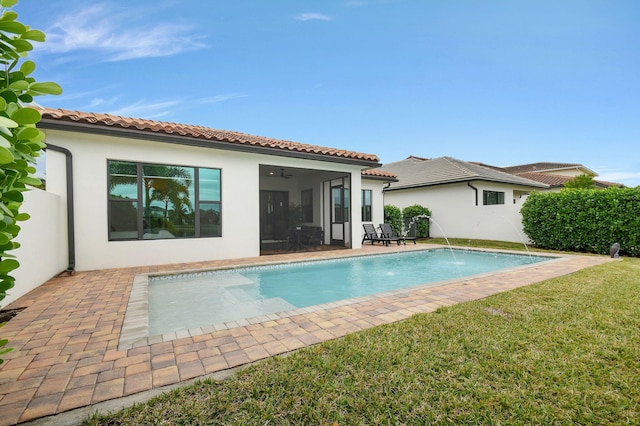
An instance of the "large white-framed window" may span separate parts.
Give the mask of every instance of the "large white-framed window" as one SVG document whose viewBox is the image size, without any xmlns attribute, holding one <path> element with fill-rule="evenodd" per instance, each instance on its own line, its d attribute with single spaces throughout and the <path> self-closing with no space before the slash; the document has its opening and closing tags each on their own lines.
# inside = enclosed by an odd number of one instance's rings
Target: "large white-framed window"
<svg viewBox="0 0 640 426">
<path fill-rule="evenodd" d="M 221 237 L 221 169 L 161 164 L 154 164 L 116 160 L 108 160 L 108 220 L 109 241 L 151 239 L 215 237 Z"/>
</svg>

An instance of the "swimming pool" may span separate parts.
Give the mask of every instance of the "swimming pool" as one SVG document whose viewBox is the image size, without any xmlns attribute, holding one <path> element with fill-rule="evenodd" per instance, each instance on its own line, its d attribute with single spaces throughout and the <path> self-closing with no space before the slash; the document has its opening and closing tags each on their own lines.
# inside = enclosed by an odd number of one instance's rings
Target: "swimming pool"
<svg viewBox="0 0 640 426">
<path fill-rule="evenodd" d="M 213 324 L 222 324 L 270 314 L 318 305 L 420 285 L 437 285 L 445 280 L 458 278 L 541 262 L 550 259 L 546 257 L 465 250 L 436 249 L 410 252 L 293 263 L 153 277 L 149 277 L 148 294 L 148 335 L 158 335 Z"/>
</svg>

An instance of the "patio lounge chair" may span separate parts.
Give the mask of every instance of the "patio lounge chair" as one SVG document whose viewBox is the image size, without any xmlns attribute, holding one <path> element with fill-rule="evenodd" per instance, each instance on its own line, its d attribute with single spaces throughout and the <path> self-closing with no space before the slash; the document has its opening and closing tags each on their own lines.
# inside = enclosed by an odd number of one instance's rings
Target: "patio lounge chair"
<svg viewBox="0 0 640 426">
<path fill-rule="evenodd" d="M 372 246 L 376 242 L 380 242 L 388 246 L 393 239 L 387 238 L 378 234 L 373 224 L 363 224 L 363 226 L 365 233 L 363 237 L 362 244 L 366 241 L 371 241 Z"/>
<path fill-rule="evenodd" d="M 404 241 L 403 237 L 397 235 L 392 229 L 389 223 L 383 223 L 381 225 L 380 223 L 380 228 L 381 232 L 380 237 L 387 239 L 390 241 L 396 241 L 399 246 L 401 242 L 405 242 Z"/>
</svg>

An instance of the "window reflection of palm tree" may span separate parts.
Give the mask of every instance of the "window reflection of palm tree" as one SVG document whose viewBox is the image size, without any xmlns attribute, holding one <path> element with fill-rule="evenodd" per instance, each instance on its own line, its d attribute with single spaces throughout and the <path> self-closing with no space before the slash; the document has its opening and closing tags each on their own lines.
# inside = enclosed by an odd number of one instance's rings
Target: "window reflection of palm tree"
<svg viewBox="0 0 640 426">
<path fill-rule="evenodd" d="M 175 210 L 180 210 L 185 215 L 192 213 L 192 206 L 189 197 L 189 192 L 192 180 L 191 176 L 188 171 L 181 167 L 165 166 L 152 166 L 145 166 L 145 171 L 143 179 L 143 187 L 145 195 L 145 217 L 152 218 L 151 202 L 158 201 L 164 204 L 163 219 L 162 224 L 165 226 L 169 225 L 169 209 L 170 203 Z"/>
<path fill-rule="evenodd" d="M 169 205 L 171 204 L 175 211 L 187 208 L 188 210 L 192 210 L 191 203 L 188 197 L 189 195 L 189 187 L 190 181 L 183 182 L 175 179 L 154 179 L 151 185 L 152 191 L 150 197 L 152 201 L 159 201 L 164 204 L 164 218 L 165 222 L 168 221 Z"/>
<path fill-rule="evenodd" d="M 186 196 L 179 197 L 173 198 L 172 203 L 174 208 L 170 215 L 169 219 L 177 224 L 183 224 L 187 223 L 192 218 L 193 210 L 192 203 L 187 194 Z"/>
<path fill-rule="evenodd" d="M 109 165 L 109 190 L 111 199 L 131 200 L 131 204 L 117 203 L 111 208 L 117 206 L 120 216 L 126 205 L 130 206 L 129 210 L 133 215 L 133 219 L 128 222 L 135 224 L 138 208 L 142 207 L 143 225 L 144 232 L 155 232 L 163 228 L 172 233 L 176 232 L 173 224 L 182 225 L 192 223 L 194 218 L 193 205 L 191 199 L 194 195 L 193 190 L 193 169 L 176 166 L 146 164 L 142 165 L 142 173 L 141 182 L 138 181 L 139 177 L 138 170 L 139 164 L 127 162 L 111 161 Z M 141 183 L 142 197 L 142 206 L 138 205 L 138 187 Z"/>
</svg>

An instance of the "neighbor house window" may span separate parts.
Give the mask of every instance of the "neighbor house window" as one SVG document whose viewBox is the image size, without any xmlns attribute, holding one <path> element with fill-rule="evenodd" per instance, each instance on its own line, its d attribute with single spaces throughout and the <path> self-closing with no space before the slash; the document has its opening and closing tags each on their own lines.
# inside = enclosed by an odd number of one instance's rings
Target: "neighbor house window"
<svg viewBox="0 0 640 426">
<path fill-rule="evenodd" d="M 220 169 L 213 169 L 170 165 L 150 164 L 108 160 L 109 178 L 109 240 L 214 237 L 221 237 L 221 222 Z"/>
<path fill-rule="evenodd" d="M 313 222 L 313 189 L 309 189 L 301 192 L 301 222 Z"/>
<path fill-rule="evenodd" d="M 491 205 L 504 204 L 504 192 L 490 191 L 485 191 L 487 190 L 483 191 L 483 204 L 486 205 Z"/>
<path fill-rule="evenodd" d="M 362 190 L 362 222 L 372 222 L 372 190 Z"/>
</svg>

